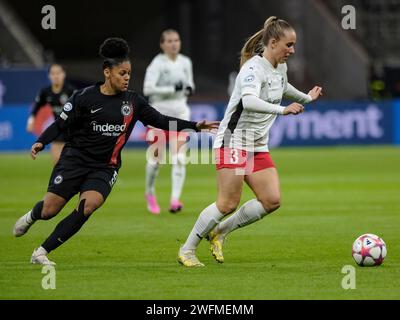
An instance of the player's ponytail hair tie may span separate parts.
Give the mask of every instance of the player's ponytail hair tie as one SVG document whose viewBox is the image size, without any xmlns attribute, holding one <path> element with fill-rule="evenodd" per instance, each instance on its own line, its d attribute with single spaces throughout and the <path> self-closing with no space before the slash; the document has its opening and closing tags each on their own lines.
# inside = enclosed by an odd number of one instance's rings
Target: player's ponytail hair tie
<svg viewBox="0 0 400 320">
<path fill-rule="evenodd" d="M 277 40 L 284 36 L 284 33 L 288 30 L 293 30 L 292 26 L 284 20 L 280 19 L 275 16 L 270 16 L 264 23 L 263 28 L 251 36 L 246 42 L 241 51 L 240 65 L 242 66 L 244 63 L 255 55 L 260 54 L 263 52 L 265 46 L 267 46 L 269 42 L 273 38 Z"/>
<path fill-rule="evenodd" d="M 280 20 L 275 16 L 272 16 L 268 18 L 264 23 L 264 30 L 266 29 L 274 23 L 275 23 Z"/>
<path fill-rule="evenodd" d="M 124 39 L 120 38 L 109 38 L 104 41 L 100 47 L 99 52 L 100 56 L 104 59 L 103 62 L 103 70 L 107 68 L 112 68 L 112 67 L 121 63 L 125 61 L 129 61 L 129 55 L 130 49 L 128 43 Z"/>
</svg>

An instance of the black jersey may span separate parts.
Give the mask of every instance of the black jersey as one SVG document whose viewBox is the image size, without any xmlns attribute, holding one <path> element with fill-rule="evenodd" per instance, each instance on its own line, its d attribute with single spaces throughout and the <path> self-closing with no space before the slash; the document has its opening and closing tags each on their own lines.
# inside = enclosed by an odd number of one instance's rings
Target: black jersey
<svg viewBox="0 0 400 320">
<path fill-rule="evenodd" d="M 53 124 L 46 129 L 37 141 L 45 145 L 51 142 L 63 131 L 68 130 L 69 139 L 64 148 L 61 156 L 64 160 L 69 159 L 73 162 L 88 166 L 105 167 L 114 167 L 119 168 L 121 164 L 121 151 L 126 143 L 135 124 L 138 120 L 147 125 L 166 130 L 173 130 L 180 131 L 184 129 L 191 129 L 197 131 L 196 122 L 187 121 L 163 115 L 148 104 L 144 97 L 130 90 L 113 95 L 105 95 L 100 92 L 100 82 L 95 85 L 76 91 L 64 106 L 63 111 Z M 175 128 L 171 128 L 170 124 L 175 124 Z"/>
<path fill-rule="evenodd" d="M 49 104 L 51 107 L 55 118 L 61 114 L 63 105 L 65 104 L 74 92 L 74 88 L 68 84 L 64 84 L 62 90 L 58 93 L 54 93 L 51 86 L 46 87 L 41 90 L 35 100 L 31 113 L 34 117 L 41 108 L 47 104 Z"/>
</svg>

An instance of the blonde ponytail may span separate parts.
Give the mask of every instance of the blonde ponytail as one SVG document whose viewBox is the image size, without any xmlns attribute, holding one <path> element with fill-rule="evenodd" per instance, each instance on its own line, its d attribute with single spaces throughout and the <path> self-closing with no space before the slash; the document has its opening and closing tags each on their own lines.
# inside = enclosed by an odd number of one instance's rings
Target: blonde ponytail
<svg viewBox="0 0 400 320">
<path fill-rule="evenodd" d="M 255 55 L 262 53 L 264 47 L 268 45 L 270 39 L 274 37 L 277 41 L 283 36 L 285 31 L 293 28 L 284 20 L 279 19 L 275 16 L 270 16 L 264 23 L 264 28 L 260 30 L 249 38 L 244 45 L 241 51 L 240 66 L 241 66 L 247 61 Z"/>
<path fill-rule="evenodd" d="M 263 45 L 261 41 L 263 36 L 264 29 L 261 29 L 256 33 L 249 38 L 244 45 L 241 51 L 240 65 L 241 67 L 244 63 L 255 55 L 261 52 Z"/>
</svg>

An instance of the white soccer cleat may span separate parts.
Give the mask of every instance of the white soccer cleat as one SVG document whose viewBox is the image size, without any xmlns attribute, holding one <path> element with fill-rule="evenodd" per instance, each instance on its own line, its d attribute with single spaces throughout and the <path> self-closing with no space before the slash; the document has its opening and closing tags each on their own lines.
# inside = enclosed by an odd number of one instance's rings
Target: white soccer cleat
<svg viewBox="0 0 400 320">
<path fill-rule="evenodd" d="M 31 262 L 32 264 L 51 265 L 53 266 L 57 264 L 56 263 L 52 261 L 49 260 L 47 256 L 48 253 L 47 252 L 43 247 L 39 247 L 39 248 L 33 251 L 31 258 Z"/>
<path fill-rule="evenodd" d="M 183 250 L 182 247 L 181 247 L 178 253 L 178 262 L 184 266 L 187 267 L 204 267 L 204 264 L 199 261 L 195 254 L 195 250 Z"/>
<path fill-rule="evenodd" d="M 24 215 L 17 220 L 14 226 L 13 231 L 13 235 L 16 237 L 20 237 L 25 234 L 34 223 L 35 221 L 34 222 L 31 218 L 31 211 L 30 211 Z"/>
</svg>

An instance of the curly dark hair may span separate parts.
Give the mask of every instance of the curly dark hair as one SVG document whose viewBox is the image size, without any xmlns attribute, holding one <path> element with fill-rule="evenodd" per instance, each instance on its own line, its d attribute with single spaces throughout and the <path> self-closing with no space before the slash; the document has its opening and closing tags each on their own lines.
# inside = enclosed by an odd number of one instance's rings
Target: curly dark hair
<svg viewBox="0 0 400 320">
<path fill-rule="evenodd" d="M 115 65 L 125 61 L 129 60 L 129 55 L 130 49 L 128 43 L 122 38 L 113 37 L 111 38 L 107 38 L 101 45 L 99 49 L 99 54 L 104 60 L 103 65 L 103 69 L 110 68 Z"/>
</svg>

